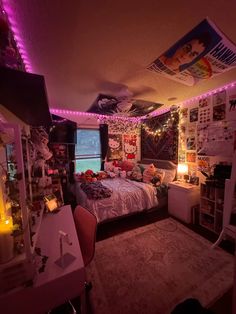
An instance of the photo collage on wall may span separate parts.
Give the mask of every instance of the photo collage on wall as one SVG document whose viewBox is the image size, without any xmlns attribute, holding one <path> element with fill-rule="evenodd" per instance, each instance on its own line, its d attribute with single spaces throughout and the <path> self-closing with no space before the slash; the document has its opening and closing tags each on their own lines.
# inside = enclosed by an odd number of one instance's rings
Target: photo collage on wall
<svg viewBox="0 0 236 314">
<path fill-rule="evenodd" d="M 178 162 L 188 162 L 189 173 L 194 170 L 203 171 L 209 171 L 211 156 L 221 156 L 223 161 L 224 158 L 232 156 L 234 144 L 236 145 L 236 86 L 233 86 L 227 89 L 222 89 L 210 96 L 200 98 L 194 101 L 189 105 L 180 109 L 179 142 Z"/>
</svg>

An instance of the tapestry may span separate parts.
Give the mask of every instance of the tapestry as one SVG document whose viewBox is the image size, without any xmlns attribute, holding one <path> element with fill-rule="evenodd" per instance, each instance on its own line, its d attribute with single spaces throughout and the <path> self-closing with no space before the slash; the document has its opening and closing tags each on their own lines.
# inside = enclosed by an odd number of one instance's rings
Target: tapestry
<svg viewBox="0 0 236 314">
<path fill-rule="evenodd" d="M 199 82 L 210 78 L 225 72 L 236 66 L 236 47 L 233 43 L 210 19 L 206 18 L 173 45 L 165 52 L 155 60 L 148 66 L 148 70 L 153 71 L 171 79 L 189 86 L 192 86 Z"/>
<path fill-rule="evenodd" d="M 141 155 L 142 159 L 153 159 L 170 160 L 177 163 L 178 159 L 178 122 L 179 118 L 178 115 L 178 111 L 174 112 L 168 112 L 162 115 L 156 117 L 150 118 L 144 121 L 144 125 L 141 130 Z"/>
<path fill-rule="evenodd" d="M 124 137 L 124 149 L 125 159 L 129 160 L 133 160 L 136 159 L 137 149 L 138 151 L 137 142 L 137 135 L 135 134 L 125 134 Z"/>
</svg>

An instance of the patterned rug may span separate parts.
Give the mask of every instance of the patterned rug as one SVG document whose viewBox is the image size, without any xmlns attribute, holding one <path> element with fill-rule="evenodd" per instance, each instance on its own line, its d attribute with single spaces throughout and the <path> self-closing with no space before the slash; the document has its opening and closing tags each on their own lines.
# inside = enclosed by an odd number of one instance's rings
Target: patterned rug
<svg viewBox="0 0 236 314">
<path fill-rule="evenodd" d="M 211 243 L 173 219 L 169 218 L 104 240 L 97 243 L 95 257 L 87 270 L 88 279 L 92 281 L 93 287 L 90 293 L 90 297 L 94 314 L 168 314 L 174 306 L 185 299 L 190 297 L 197 298 L 204 306 L 208 307 L 224 294 L 233 284 L 233 256 L 219 248 L 211 249 Z"/>
</svg>

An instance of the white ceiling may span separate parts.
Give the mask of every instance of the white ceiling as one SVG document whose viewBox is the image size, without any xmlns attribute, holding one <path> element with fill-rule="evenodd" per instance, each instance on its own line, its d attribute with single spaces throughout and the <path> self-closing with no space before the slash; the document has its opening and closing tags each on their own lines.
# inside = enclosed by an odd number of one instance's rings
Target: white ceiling
<svg viewBox="0 0 236 314">
<path fill-rule="evenodd" d="M 232 41 L 236 42 L 236 0 L 200 0 L 196 1 L 184 0 L 175 1 L 159 0 L 146 0 L 142 1 L 134 0 L 66 0 L 3 0 L 3 3 L 7 3 L 15 24 L 22 39 L 34 72 L 45 76 L 50 108 L 67 108 L 71 110 L 86 111 L 100 92 L 115 95 L 125 86 L 133 93 L 143 90 L 147 91 L 140 98 L 150 101 L 162 103 L 168 106 L 201 94 L 209 90 L 223 85 L 236 79 L 236 69 L 231 70 L 217 77 L 199 83 L 193 87 L 186 86 L 147 70 L 146 67 L 201 21 L 208 16 Z M 176 101 L 167 101 L 172 97 L 176 97 Z"/>
</svg>

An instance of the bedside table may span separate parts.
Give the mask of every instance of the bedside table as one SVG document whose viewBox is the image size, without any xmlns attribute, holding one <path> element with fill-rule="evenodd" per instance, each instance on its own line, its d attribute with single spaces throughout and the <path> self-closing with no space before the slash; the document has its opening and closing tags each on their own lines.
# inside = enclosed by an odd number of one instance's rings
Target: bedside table
<svg viewBox="0 0 236 314">
<path fill-rule="evenodd" d="M 168 210 L 169 214 L 187 223 L 191 223 L 191 217 L 192 215 L 191 210 L 192 206 L 196 205 L 200 203 L 200 187 L 192 184 L 178 181 L 174 181 L 170 183 L 169 182 L 168 199 Z"/>
</svg>

